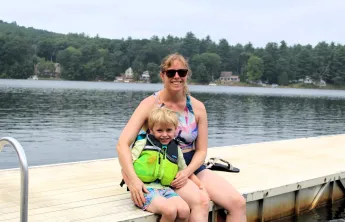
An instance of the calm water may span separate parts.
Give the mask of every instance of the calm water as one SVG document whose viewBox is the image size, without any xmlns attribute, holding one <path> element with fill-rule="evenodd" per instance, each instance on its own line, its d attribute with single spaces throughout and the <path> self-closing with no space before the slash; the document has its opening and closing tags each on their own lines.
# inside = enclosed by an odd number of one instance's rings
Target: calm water
<svg viewBox="0 0 345 222">
<path fill-rule="evenodd" d="M 10 136 L 16 138 L 24 147 L 28 160 L 29 166 L 114 157 L 117 155 L 115 148 L 119 134 L 135 108 L 143 98 L 162 88 L 162 84 L 130 84 L 94 82 L 76 82 L 62 81 L 0 80 L 0 137 Z M 191 86 L 190 90 L 193 96 L 204 102 L 208 113 L 209 123 L 209 146 L 212 147 L 277 140 L 344 133 L 345 117 L 345 91 L 328 90 L 289 89 L 207 86 Z M 0 156 L 0 169 L 18 167 L 17 158 L 12 149 L 4 149 Z"/>
</svg>

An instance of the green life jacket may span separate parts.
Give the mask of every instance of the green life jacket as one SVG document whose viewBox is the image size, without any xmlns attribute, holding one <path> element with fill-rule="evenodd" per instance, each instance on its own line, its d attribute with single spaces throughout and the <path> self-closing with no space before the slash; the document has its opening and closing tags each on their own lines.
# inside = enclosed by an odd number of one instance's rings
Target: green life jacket
<svg viewBox="0 0 345 222">
<path fill-rule="evenodd" d="M 165 186 L 169 186 L 174 179 L 178 171 L 178 146 L 177 141 L 173 140 L 167 145 L 162 145 L 152 134 L 148 134 L 146 138 L 146 144 L 141 153 L 139 157 L 133 163 L 135 171 L 137 175 L 143 182 L 148 183 L 160 180 L 160 183 Z"/>
</svg>

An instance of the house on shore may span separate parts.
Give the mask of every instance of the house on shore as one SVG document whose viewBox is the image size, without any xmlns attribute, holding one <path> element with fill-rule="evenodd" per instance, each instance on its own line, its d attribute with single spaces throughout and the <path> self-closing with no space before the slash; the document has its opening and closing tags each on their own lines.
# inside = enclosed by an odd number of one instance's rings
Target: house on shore
<svg viewBox="0 0 345 222">
<path fill-rule="evenodd" d="M 55 78 L 59 78 L 61 75 L 61 67 L 59 63 L 54 63 L 55 71 L 54 72 Z"/>
<path fill-rule="evenodd" d="M 46 68 L 45 69 L 40 71 L 40 63 L 38 63 L 34 65 L 34 75 L 37 76 L 43 77 L 58 78 L 61 76 L 61 67 L 59 63 L 53 63 L 54 67 L 50 66 Z"/>
<path fill-rule="evenodd" d="M 240 82 L 240 79 L 238 75 L 232 75 L 234 74 L 230 71 L 222 71 L 220 75 L 219 81 L 223 84 L 230 84 L 236 82 Z"/>
<path fill-rule="evenodd" d="M 314 81 L 311 77 L 307 76 L 303 79 L 300 79 L 297 81 L 305 84 L 312 84 L 317 86 L 322 87 L 326 86 L 326 83 L 321 77 L 319 81 L 315 80 Z"/>
<path fill-rule="evenodd" d="M 134 80 L 134 75 L 133 71 L 131 67 L 130 67 L 124 72 L 126 73 L 121 73 L 120 75 L 115 77 L 114 82 L 124 82 L 128 83 L 129 82 L 133 82 Z"/>
<path fill-rule="evenodd" d="M 144 82 L 150 82 L 150 78 L 149 71 L 144 71 L 140 77 L 140 80 Z"/>
<path fill-rule="evenodd" d="M 133 71 L 131 67 L 129 67 L 125 72 L 124 81 L 127 82 L 133 82 L 134 75 Z"/>
</svg>

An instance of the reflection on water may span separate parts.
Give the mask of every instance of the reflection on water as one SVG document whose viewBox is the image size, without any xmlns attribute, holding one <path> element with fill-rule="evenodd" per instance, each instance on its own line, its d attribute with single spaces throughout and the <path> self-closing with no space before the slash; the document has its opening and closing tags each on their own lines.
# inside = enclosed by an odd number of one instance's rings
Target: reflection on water
<svg viewBox="0 0 345 222">
<path fill-rule="evenodd" d="M 115 157 L 116 153 L 115 146 L 120 133 L 125 124 L 136 107 L 143 98 L 162 88 L 162 84 L 128 84 L 93 82 L 45 81 L 15 80 L 0 80 L 0 137 L 10 136 L 16 138 L 24 147 L 30 166 L 66 162 Z M 204 102 L 208 113 L 209 123 L 209 146 L 213 147 L 256 142 L 344 133 L 345 115 L 345 91 L 261 88 L 198 86 L 191 86 L 190 90 L 193 96 Z M 7 168 L 18 167 L 17 158 L 12 149 L 4 149 L 1 154 L 0 168 Z"/>
</svg>

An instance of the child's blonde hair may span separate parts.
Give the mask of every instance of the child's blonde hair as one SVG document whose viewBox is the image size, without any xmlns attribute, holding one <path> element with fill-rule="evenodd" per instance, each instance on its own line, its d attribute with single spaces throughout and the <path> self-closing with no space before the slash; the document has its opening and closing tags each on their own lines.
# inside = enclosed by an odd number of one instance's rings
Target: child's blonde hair
<svg viewBox="0 0 345 222">
<path fill-rule="evenodd" d="M 178 118 L 176 112 L 173 111 L 169 109 L 163 107 L 161 108 L 156 108 L 152 110 L 149 116 L 148 121 L 148 127 L 150 130 L 153 129 L 154 125 L 157 124 L 165 125 L 172 124 L 175 128 L 176 129 L 178 125 Z"/>
</svg>

